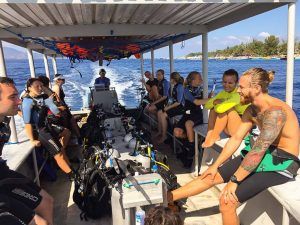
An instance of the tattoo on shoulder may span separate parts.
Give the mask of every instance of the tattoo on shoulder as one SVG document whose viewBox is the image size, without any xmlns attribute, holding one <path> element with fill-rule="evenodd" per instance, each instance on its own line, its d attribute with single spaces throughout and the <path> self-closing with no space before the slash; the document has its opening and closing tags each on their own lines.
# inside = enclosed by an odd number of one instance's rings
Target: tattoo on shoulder
<svg viewBox="0 0 300 225">
<path fill-rule="evenodd" d="M 260 118 L 261 126 L 261 132 L 255 143 L 252 148 L 246 156 L 243 161 L 241 165 L 244 169 L 251 173 L 260 163 L 266 151 L 271 144 L 276 140 L 282 129 L 286 121 L 286 113 L 280 108 L 276 108 L 265 111 Z"/>
</svg>

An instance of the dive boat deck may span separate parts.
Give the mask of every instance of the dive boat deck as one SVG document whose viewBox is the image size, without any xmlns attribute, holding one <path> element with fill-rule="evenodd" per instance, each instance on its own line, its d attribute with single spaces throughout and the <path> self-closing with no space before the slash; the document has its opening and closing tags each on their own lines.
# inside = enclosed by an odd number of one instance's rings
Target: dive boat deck
<svg viewBox="0 0 300 225">
<path fill-rule="evenodd" d="M 73 202 L 72 197 L 74 189 L 74 183 L 70 183 L 66 175 L 61 172 L 59 172 L 57 181 L 53 182 L 43 181 L 41 186 L 46 189 L 55 199 L 54 218 L 54 224 L 59 225 L 79 225 L 83 224 L 90 225 L 98 225 L 103 224 L 108 225 L 112 224 L 112 219 L 108 217 L 97 220 L 90 219 L 86 221 L 80 219 L 80 211 L 75 203 Z M 218 202 L 219 190 L 218 188 L 213 188 L 203 193 L 189 198 L 184 203 L 183 201 L 182 209 L 180 213 L 181 218 L 184 219 L 184 224 L 189 225 L 222 224 L 221 215 L 219 212 Z M 177 175 L 179 184 L 183 185 L 190 181 L 194 178 L 194 174 L 189 170 L 183 168 L 181 162 L 177 159 L 169 145 L 162 144 L 157 148 L 166 154 L 167 154 L 172 171 Z M 130 148 L 126 150 L 130 153 Z M 201 169 L 206 169 L 204 165 Z M 118 139 L 115 143 L 118 144 Z"/>
</svg>

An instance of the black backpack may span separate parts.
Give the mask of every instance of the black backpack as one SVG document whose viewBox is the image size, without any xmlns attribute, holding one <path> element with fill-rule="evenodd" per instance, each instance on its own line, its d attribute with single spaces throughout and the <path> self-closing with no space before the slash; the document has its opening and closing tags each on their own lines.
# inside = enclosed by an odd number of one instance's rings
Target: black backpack
<svg viewBox="0 0 300 225">
<path fill-rule="evenodd" d="M 110 200 L 111 198 L 110 191 L 104 179 L 101 177 L 96 165 L 95 164 L 95 160 L 93 157 L 92 159 L 84 160 L 81 165 L 78 171 L 78 176 L 75 180 L 75 189 L 73 195 L 73 200 L 78 206 L 82 212 L 80 215 L 81 220 L 89 218 L 96 219 L 107 216 L 111 216 L 111 204 Z"/>
</svg>

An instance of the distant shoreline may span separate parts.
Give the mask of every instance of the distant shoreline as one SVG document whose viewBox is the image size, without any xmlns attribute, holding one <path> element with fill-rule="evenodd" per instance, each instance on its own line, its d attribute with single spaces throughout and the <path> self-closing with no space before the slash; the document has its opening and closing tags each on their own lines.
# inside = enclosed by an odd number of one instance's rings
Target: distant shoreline
<svg viewBox="0 0 300 225">
<path fill-rule="evenodd" d="M 288 58 L 284 57 L 278 57 L 280 56 L 272 57 L 260 57 L 242 56 L 235 57 L 231 56 L 231 57 L 220 56 L 218 57 L 208 57 L 209 60 L 285 60 Z M 202 56 L 194 56 L 192 57 L 183 57 L 179 59 L 196 60 L 202 60 Z M 294 59 L 296 60 L 300 60 L 300 55 L 295 55 Z"/>
</svg>

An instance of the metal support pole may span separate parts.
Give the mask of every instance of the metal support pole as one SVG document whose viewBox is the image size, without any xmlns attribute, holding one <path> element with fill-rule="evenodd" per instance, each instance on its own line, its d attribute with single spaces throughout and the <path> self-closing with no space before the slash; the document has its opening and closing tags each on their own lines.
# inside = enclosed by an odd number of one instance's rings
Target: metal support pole
<svg viewBox="0 0 300 225">
<path fill-rule="evenodd" d="M 207 98 L 208 96 L 208 35 L 207 33 L 203 33 L 202 36 L 202 67 L 203 85 L 203 92 L 204 98 Z M 203 111 L 203 119 L 204 123 L 207 123 L 208 121 L 208 112 L 205 108 Z"/>
<path fill-rule="evenodd" d="M 170 75 L 173 71 L 174 73 L 174 63 L 173 48 L 173 44 L 170 40 L 169 45 L 169 57 L 170 71 Z M 172 132 L 173 144 L 173 149 L 175 155 L 176 153 L 176 139 L 175 134 L 174 136 Z M 174 122 L 171 124 L 175 125 L 175 119 L 174 116 L 172 120 Z M 173 91 L 172 89 L 171 91 Z"/>
<path fill-rule="evenodd" d="M 144 79 L 144 64 L 143 53 L 141 53 L 140 61 L 141 75 L 141 79 Z M 142 81 L 142 87 L 144 87 L 144 83 Z"/>
<path fill-rule="evenodd" d="M 35 151 L 35 147 L 32 152 L 33 162 L 34 169 L 36 182 L 37 185 L 40 186 L 39 171 L 37 163 L 36 155 Z"/>
<path fill-rule="evenodd" d="M 293 88 L 294 68 L 294 56 L 295 36 L 295 24 L 296 4 L 294 3 L 289 3 L 288 8 L 288 24 L 287 53 L 287 58 L 286 87 L 286 103 L 291 107 L 292 107 L 293 97 Z"/>
<path fill-rule="evenodd" d="M 45 70 L 46 77 L 49 78 L 50 81 L 50 73 L 49 68 L 47 55 L 45 54 L 43 54 L 43 58 L 44 62 Z"/>
<path fill-rule="evenodd" d="M 154 49 L 151 49 L 151 62 L 152 74 L 154 77 L 155 73 L 154 60 Z"/>
<path fill-rule="evenodd" d="M 57 74 L 58 73 L 57 69 L 56 56 L 54 55 L 53 54 L 52 61 L 54 74 Z"/>
<path fill-rule="evenodd" d="M 173 47 L 173 43 L 171 42 L 169 42 L 169 53 L 170 67 L 170 75 L 173 71 L 174 73 L 174 62 Z"/>
<path fill-rule="evenodd" d="M 7 77 L 6 65 L 5 62 L 3 49 L 2 45 L 2 41 L 0 39 L 0 77 Z M 18 143 L 18 140 L 16 128 L 14 117 L 15 116 L 12 116 L 10 122 L 10 127 L 11 131 L 10 142 L 13 143 Z"/>
<path fill-rule="evenodd" d="M 35 75 L 35 71 L 34 62 L 32 50 L 29 48 L 27 48 L 28 59 L 29 63 L 31 78 L 37 77 Z"/>
<path fill-rule="evenodd" d="M 2 45 L 2 41 L 0 39 L 0 76 L 3 77 L 7 77 L 6 66 L 5 62 L 3 49 Z"/>
</svg>

